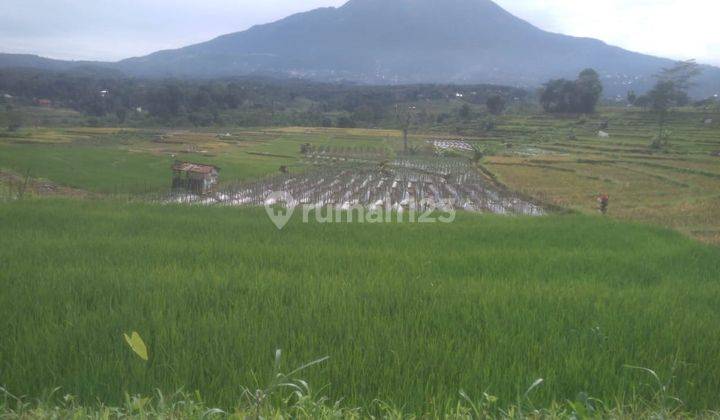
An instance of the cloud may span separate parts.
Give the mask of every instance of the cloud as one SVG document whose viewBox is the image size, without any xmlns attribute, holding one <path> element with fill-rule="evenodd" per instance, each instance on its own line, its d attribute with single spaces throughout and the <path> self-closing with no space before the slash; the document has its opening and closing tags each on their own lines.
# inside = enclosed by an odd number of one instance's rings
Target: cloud
<svg viewBox="0 0 720 420">
<path fill-rule="evenodd" d="M 3 11 L 0 15 L 0 48 L 3 52 L 32 53 L 54 58 L 75 59 L 115 60 L 150 53 L 162 49 L 175 48 L 209 40 L 217 36 L 246 29 L 254 25 L 273 21 L 294 13 L 318 7 L 343 4 L 343 0 L 314 0 L 301 2 L 288 0 L 203 0 L 3 0 Z"/>
<path fill-rule="evenodd" d="M 556 0 L 497 0 L 497 2 L 511 12 L 544 29 L 576 36 L 598 38 L 608 43 L 638 52 L 678 59 L 698 58 L 698 60 L 720 65 L 720 26 L 717 21 L 720 14 L 720 3 L 716 0 L 607 0 L 600 1 Z"/>
<path fill-rule="evenodd" d="M 253 25 L 273 21 L 293 13 L 325 6 L 341 6 L 344 0 L 120 0 L 3 0 L 3 12 L 0 16 L 0 44 L 5 52 L 34 53 L 55 58 L 115 60 L 209 40 L 217 36 L 246 29 Z M 717 22 L 720 11 L 720 2 L 713 0 L 607 0 L 600 1 L 575 0 L 496 0 L 507 10 L 544 29 L 576 36 L 593 37 L 634 51 L 680 59 L 693 58 L 720 65 L 720 26 Z"/>
</svg>

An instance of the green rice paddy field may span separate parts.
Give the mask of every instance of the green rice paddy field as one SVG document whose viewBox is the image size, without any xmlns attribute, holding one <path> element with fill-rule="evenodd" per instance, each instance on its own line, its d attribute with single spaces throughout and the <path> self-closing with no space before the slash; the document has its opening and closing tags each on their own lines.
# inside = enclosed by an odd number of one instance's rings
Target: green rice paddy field
<svg viewBox="0 0 720 420">
<path fill-rule="evenodd" d="M 720 250 L 665 229 L 580 215 L 516 218 L 460 214 L 454 224 L 303 224 L 296 218 L 282 232 L 275 229 L 262 210 L 142 205 L 100 200 L 41 199 L 2 204 L 0 212 L 0 385 L 16 395 L 39 396 L 56 387 L 89 403 L 123 404 L 125 393 L 150 395 L 154 389 L 198 391 L 210 406 L 232 407 L 239 402 L 242 385 L 255 389 L 270 375 L 275 349 L 284 349 L 283 369 L 329 355 L 330 360 L 301 373 L 319 393 L 350 407 L 370 407 L 377 398 L 410 413 L 438 413 L 458 400 L 460 390 L 477 399 L 485 392 L 499 398 L 498 405 L 511 406 L 539 377 L 545 380 L 530 397 L 540 407 L 589 395 L 611 404 L 646 400 L 655 404 L 676 404 L 666 397 L 678 397 L 688 412 L 720 408 L 720 281 Z M 138 331 L 149 345 L 149 362 L 138 359 L 123 341 L 123 332 Z M 654 369 L 667 388 L 656 400 L 660 388 L 652 376 L 629 365 Z"/>
<path fill-rule="evenodd" d="M 461 389 L 473 400 L 508 409 L 495 416 L 525 417 L 514 410 L 547 407 L 549 417 L 583 418 L 585 409 L 597 417 L 712 416 L 720 407 L 720 247 L 720 196 L 720 117 L 701 110 L 675 110 L 670 119 L 670 144 L 657 150 L 649 147 L 657 125 L 651 113 L 609 107 L 590 117 L 561 117 L 538 114 L 510 114 L 497 118 L 494 130 L 469 127 L 423 127 L 411 136 L 411 144 L 425 151 L 427 138 L 463 138 L 486 152 L 477 168 L 504 186 L 571 213 L 534 218 L 460 214 L 453 224 L 302 224 L 297 218 L 279 232 L 261 209 L 163 206 L 128 202 L 125 198 L 167 190 L 174 158 L 220 165 L 222 183 L 259 179 L 277 173 L 281 165 L 299 173 L 309 164 L 299 152 L 302 144 L 331 148 L 334 155 L 378 154 L 391 158 L 402 146 L 400 131 L 281 127 L 190 130 L 50 126 L 57 118 L 15 133 L 0 133 L 0 417 L 105 416 L 104 410 L 82 411 L 99 403 L 123 407 L 115 415 L 138 414 L 138 406 L 125 395 L 183 390 L 191 394 L 175 410 L 156 397 L 150 404 L 159 416 L 196 417 L 209 407 L 238 408 L 244 386 L 256 390 L 269 380 L 275 349 L 283 349 L 283 371 L 327 355 L 331 359 L 300 373 L 313 387 L 312 399 L 359 410 L 339 414 L 447 416 L 460 404 L 469 410 Z M 129 350 L 122 334 L 137 330 L 149 345 L 149 362 L 144 362 Z M 339 413 L 284 411 L 280 403 L 263 416 L 330 417 Z M 598 217 L 596 197 L 603 192 L 611 196 L 608 217 Z M 29 172 L 30 191 L 19 201 L 15 193 Z M 28 401 L 42 401 L 23 406 L 7 391 Z M 544 380 L 525 398 L 524 392 L 540 378 Z M 53 407 L 69 402 L 75 405 L 62 412 Z M 48 412 L 26 411 L 47 404 Z M 611 138 L 596 135 L 602 125 Z M 75 199 L 45 197 L 71 194 Z"/>
<path fill-rule="evenodd" d="M 610 218 L 667 226 L 706 243 L 720 245 L 720 116 L 715 112 L 692 109 L 673 110 L 668 122 L 669 144 L 659 149 L 649 147 L 657 130 L 656 117 L 651 113 L 637 109 L 606 108 L 592 116 L 556 116 L 539 113 L 513 113 L 496 118 L 496 128 L 487 131 L 470 123 L 461 129 L 447 126 L 417 127 L 410 140 L 420 151 L 426 151 L 428 138 L 465 139 L 484 151 L 483 168 L 511 190 L 519 191 L 540 201 L 584 213 L 596 214 L 598 194 L 610 195 Z M 3 173 L 10 172 L 21 176 L 28 173 L 34 178 L 98 195 L 132 194 L 167 191 L 171 183 L 169 167 L 175 159 L 214 164 L 221 167 L 221 183 L 252 180 L 278 173 L 279 166 L 288 166 L 291 172 L 301 172 L 306 166 L 300 151 L 301 145 L 309 143 L 317 148 L 328 147 L 340 155 L 353 153 L 359 150 L 389 151 L 388 156 L 402 149 L 401 132 L 392 130 L 311 128 L 304 127 L 224 128 L 192 130 L 34 126 L 24 128 L 16 133 L 0 133 L 0 200 L 7 189 L 2 180 Z M 611 138 L 598 138 L 598 131 L 603 125 Z"/>
</svg>

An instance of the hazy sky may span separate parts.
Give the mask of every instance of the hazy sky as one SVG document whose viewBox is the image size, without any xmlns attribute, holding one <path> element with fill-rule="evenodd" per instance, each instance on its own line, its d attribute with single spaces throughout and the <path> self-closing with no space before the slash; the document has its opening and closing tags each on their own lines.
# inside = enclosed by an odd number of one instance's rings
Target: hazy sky
<svg viewBox="0 0 720 420">
<path fill-rule="evenodd" d="M 54 58 L 115 60 L 208 40 L 216 36 L 245 29 L 253 25 L 273 21 L 293 13 L 323 6 L 341 6 L 346 0 L 7 0 L 0 0 L 0 52 L 33 53 Z M 546 30 L 580 36 L 594 37 L 631 50 L 678 59 L 696 58 L 700 61 L 720 65 L 720 0 L 496 0 L 500 5 L 515 14 Z"/>
</svg>

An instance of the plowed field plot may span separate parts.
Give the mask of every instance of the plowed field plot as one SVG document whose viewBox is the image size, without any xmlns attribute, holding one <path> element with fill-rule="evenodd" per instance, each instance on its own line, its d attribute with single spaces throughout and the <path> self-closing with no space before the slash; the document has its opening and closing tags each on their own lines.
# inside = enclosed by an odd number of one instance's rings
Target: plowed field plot
<svg viewBox="0 0 720 420">
<path fill-rule="evenodd" d="M 291 198 L 285 204 L 292 206 L 299 205 L 309 205 L 316 208 L 331 207 L 348 210 L 358 206 L 371 209 L 414 210 L 424 210 L 438 207 L 497 214 L 543 215 L 544 211 L 540 206 L 495 186 L 469 163 L 467 159 L 398 159 L 386 165 L 369 163 L 344 163 L 329 165 L 316 165 L 310 171 L 300 174 L 283 174 L 255 182 L 230 185 L 209 196 L 177 193 L 164 201 L 187 203 L 237 205 L 258 205 L 276 204 L 276 193 L 282 192 Z"/>
</svg>

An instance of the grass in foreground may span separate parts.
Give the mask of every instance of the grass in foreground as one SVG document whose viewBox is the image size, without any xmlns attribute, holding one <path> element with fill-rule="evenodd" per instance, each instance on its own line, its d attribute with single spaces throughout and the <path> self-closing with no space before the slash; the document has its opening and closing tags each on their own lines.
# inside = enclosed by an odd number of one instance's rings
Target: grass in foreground
<svg viewBox="0 0 720 420">
<path fill-rule="evenodd" d="M 200 391 L 209 406 L 235 407 L 243 386 L 256 387 L 269 376 L 273 351 L 280 347 L 285 353 L 284 369 L 327 355 L 331 360 L 306 372 L 305 378 L 331 400 L 366 409 L 376 398 L 409 413 L 439 413 L 456 404 L 460 390 L 477 399 L 485 392 L 498 397 L 498 407 L 511 407 L 538 377 L 545 380 L 533 393 L 533 400 L 540 408 L 589 395 L 614 405 L 655 397 L 655 379 L 627 365 L 656 369 L 668 395 L 682 399 L 685 410 L 717 409 L 720 384 L 720 312 L 720 251 L 665 230 L 581 216 L 513 218 L 461 214 L 453 225 L 305 225 L 294 219 L 282 232 L 275 229 L 262 210 L 248 209 L 131 205 L 114 202 L 41 200 L 0 205 L 0 384 L 17 395 L 39 396 L 57 386 L 83 403 L 100 400 L 113 406 L 122 403 L 125 393 L 151 395 L 154 389 Z M 147 364 L 129 352 L 122 333 L 138 330 L 151 348 Z"/>
<path fill-rule="evenodd" d="M 50 396 L 35 402 L 28 402 L 7 393 L 0 400 L 0 417 L 7 420 L 45 418 L 79 419 L 152 418 L 186 419 L 288 419 L 370 419 L 379 418 L 392 420 L 429 418 L 462 419 L 576 419 L 720 419 L 720 413 L 711 411 L 691 413 L 678 408 L 668 408 L 657 402 L 638 401 L 630 405 L 607 405 L 598 400 L 588 399 L 555 404 L 547 408 L 538 408 L 527 402 L 521 403 L 504 408 L 498 407 L 493 396 L 486 395 L 478 400 L 463 397 L 454 405 L 449 404 L 441 410 L 421 416 L 377 400 L 367 409 L 346 407 L 342 402 L 332 403 L 325 399 L 298 392 L 277 402 L 259 406 L 243 405 L 231 410 L 210 407 L 197 396 L 180 392 L 167 397 L 158 391 L 154 397 L 127 396 L 124 404 L 115 407 L 102 404 L 82 405 L 74 396 L 68 395 L 61 397 Z"/>
</svg>

